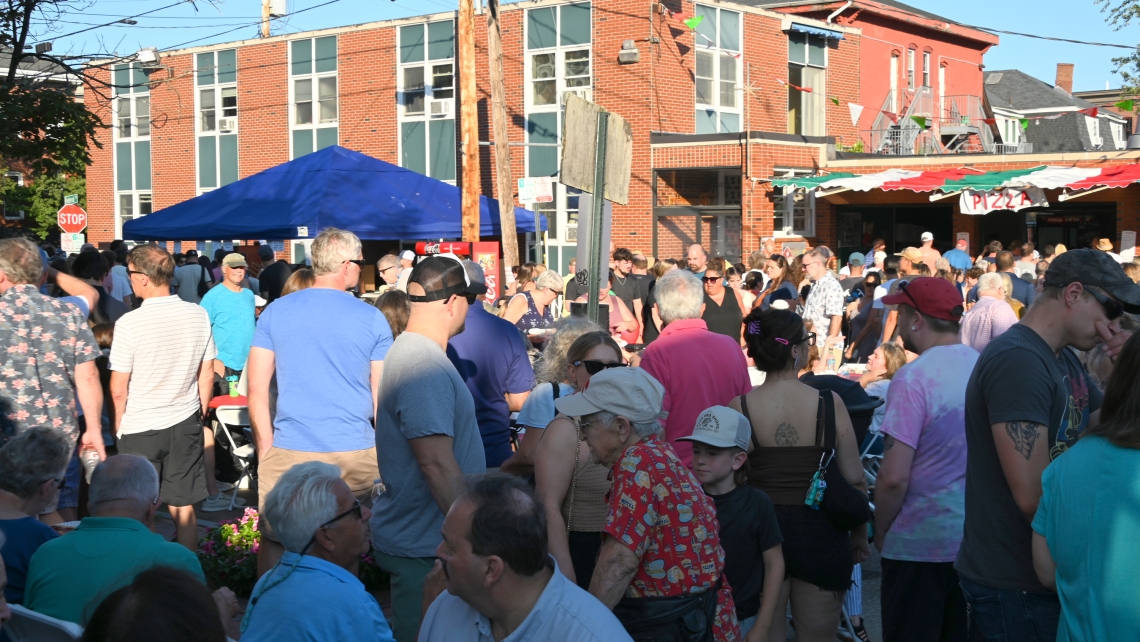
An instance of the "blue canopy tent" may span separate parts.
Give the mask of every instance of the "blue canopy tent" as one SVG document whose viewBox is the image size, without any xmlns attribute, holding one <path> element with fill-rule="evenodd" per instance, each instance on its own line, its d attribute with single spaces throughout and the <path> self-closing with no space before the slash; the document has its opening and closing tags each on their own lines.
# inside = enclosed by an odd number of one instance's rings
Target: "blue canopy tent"
<svg viewBox="0 0 1140 642">
<path fill-rule="evenodd" d="M 205 194 L 123 224 L 124 240 L 298 239 L 315 237 L 323 228 L 332 227 L 350 230 L 363 240 L 461 238 L 460 188 L 369 156 L 334 145 L 258 173 Z M 498 201 L 480 197 L 480 236 L 501 236 Z M 515 207 L 517 232 L 535 232 L 534 212 Z M 544 217 L 540 224 L 546 229 Z"/>
</svg>

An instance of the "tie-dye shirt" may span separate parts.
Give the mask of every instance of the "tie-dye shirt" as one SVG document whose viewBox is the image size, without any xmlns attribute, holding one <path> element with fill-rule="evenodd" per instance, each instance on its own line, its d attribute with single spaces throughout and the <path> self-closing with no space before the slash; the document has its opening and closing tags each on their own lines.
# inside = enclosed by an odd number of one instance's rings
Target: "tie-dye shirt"
<svg viewBox="0 0 1140 642">
<path fill-rule="evenodd" d="M 628 448 L 612 472 L 613 485 L 609 498 L 610 509 L 604 532 L 619 540 L 640 558 L 640 564 L 625 594 L 629 598 L 652 597 L 675 597 L 709 591 L 723 574 L 725 555 L 721 546 L 715 504 L 668 444 L 662 444 L 657 437 L 650 437 Z M 733 642 L 744 639 L 740 633 L 730 588 L 725 578 L 718 593 L 713 631 L 716 642 Z"/>
<path fill-rule="evenodd" d="M 967 458 L 964 409 L 967 385 L 980 353 L 963 343 L 927 349 L 913 362 L 902 367 L 891 380 L 881 432 L 915 450 L 906 494 L 902 506 L 883 543 L 882 556 L 889 559 L 922 562 L 954 562 L 961 542 L 965 515 L 965 485 Z"/>
</svg>

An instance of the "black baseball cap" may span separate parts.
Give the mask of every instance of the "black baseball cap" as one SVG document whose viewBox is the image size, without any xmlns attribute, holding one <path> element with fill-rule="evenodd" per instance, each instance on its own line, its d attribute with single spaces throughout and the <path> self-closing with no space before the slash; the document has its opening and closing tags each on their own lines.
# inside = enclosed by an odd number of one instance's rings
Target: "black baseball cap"
<svg viewBox="0 0 1140 642">
<path fill-rule="evenodd" d="M 1054 258 L 1045 276 L 1044 284 L 1048 287 L 1061 287 L 1074 283 L 1099 288 L 1119 301 L 1128 313 L 1140 313 L 1140 287 L 1127 276 L 1118 262 L 1106 253 L 1089 248 L 1068 251 Z"/>
<path fill-rule="evenodd" d="M 408 297 L 411 302 L 430 302 L 444 300 L 454 295 L 466 295 L 472 284 L 461 260 L 453 254 L 446 253 L 429 257 L 416 265 L 409 276 L 408 284 L 419 284 L 424 290 L 424 295 L 413 295 L 409 292 Z"/>
<path fill-rule="evenodd" d="M 462 260 L 468 278 L 469 286 L 466 291 L 467 294 L 482 295 L 487 295 L 487 288 L 484 270 L 478 263 L 470 260 Z"/>
</svg>

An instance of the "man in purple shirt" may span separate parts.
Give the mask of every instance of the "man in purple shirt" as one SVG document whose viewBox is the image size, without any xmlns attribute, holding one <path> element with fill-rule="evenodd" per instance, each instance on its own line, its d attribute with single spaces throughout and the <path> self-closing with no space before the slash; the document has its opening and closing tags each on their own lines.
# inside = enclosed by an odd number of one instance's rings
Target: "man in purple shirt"
<svg viewBox="0 0 1140 642">
<path fill-rule="evenodd" d="M 700 411 L 715 405 L 725 405 L 734 398 L 747 393 L 752 388 L 747 369 L 747 363 L 740 345 L 729 337 L 711 332 L 701 318 L 704 307 L 704 293 L 701 281 L 689 271 L 673 269 L 657 280 L 654 292 L 656 309 L 664 324 L 659 337 L 645 349 L 639 365 L 665 387 L 663 409 L 669 413 L 665 423 L 666 438 L 686 466 L 691 466 L 692 448 L 690 441 L 675 441 L 691 434 Z"/>
</svg>

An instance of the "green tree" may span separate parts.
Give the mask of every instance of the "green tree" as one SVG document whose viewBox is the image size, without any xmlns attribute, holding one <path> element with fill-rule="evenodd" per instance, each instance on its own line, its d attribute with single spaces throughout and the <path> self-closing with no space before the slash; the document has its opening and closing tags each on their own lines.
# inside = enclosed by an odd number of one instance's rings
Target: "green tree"
<svg viewBox="0 0 1140 642">
<path fill-rule="evenodd" d="M 1101 12 L 1107 14 L 1106 21 L 1117 31 L 1136 22 L 1140 22 L 1140 2 L 1133 0 L 1094 0 L 1095 4 L 1101 7 Z M 1122 92 L 1126 95 L 1140 95 L 1140 45 L 1135 51 L 1123 56 L 1112 58 L 1117 67 L 1117 72 L 1122 78 Z"/>
<path fill-rule="evenodd" d="M 0 202 L 4 203 L 7 212 L 23 211 L 26 230 L 36 235 L 42 240 L 58 230 L 56 219 L 58 210 L 63 204 L 63 196 L 78 193 L 80 207 L 86 208 L 85 177 L 58 173 L 38 176 L 30 185 L 21 186 L 7 177 L 0 177 Z"/>
</svg>

